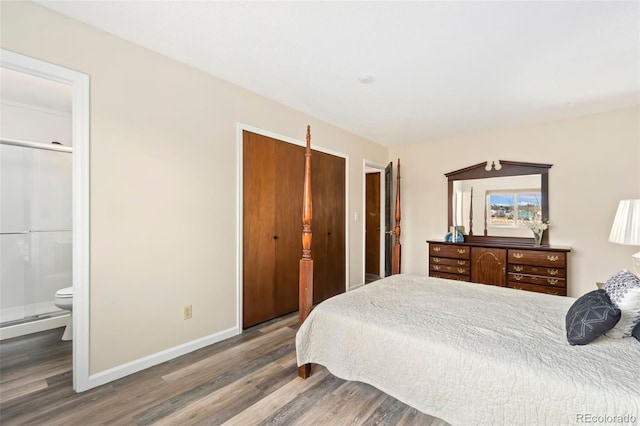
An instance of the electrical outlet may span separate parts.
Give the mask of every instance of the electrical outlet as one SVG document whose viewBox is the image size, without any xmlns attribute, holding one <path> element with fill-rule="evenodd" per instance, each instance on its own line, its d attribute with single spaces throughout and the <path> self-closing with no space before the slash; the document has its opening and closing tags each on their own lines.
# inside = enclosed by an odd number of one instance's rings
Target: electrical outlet
<svg viewBox="0 0 640 426">
<path fill-rule="evenodd" d="M 192 317 L 192 305 L 185 305 L 183 308 L 183 314 L 184 320 L 191 319 Z"/>
</svg>

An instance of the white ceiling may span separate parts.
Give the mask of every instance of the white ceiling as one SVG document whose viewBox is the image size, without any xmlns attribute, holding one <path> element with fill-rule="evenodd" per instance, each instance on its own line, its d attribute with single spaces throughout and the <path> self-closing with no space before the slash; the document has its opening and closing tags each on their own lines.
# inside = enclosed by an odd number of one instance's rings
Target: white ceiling
<svg viewBox="0 0 640 426">
<path fill-rule="evenodd" d="M 420 143 L 445 137 L 568 118 L 640 105 L 640 3 L 636 1 L 464 1 L 382 2 L 362 1 L 340 2 L 306 1 L 289 2 L 191 1 L 37 1 L 41 5 L 114 34 L 387 146 Z M 373 75 L 373 83 L 361 84 L 357 78 L 362 73 Z"/>
</svg>

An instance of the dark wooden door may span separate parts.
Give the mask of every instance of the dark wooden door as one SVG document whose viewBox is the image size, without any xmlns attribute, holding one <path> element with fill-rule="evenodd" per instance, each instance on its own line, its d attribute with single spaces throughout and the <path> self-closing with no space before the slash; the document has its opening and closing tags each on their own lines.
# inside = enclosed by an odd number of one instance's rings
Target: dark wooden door
<svg viewBox="0 0 640 426">
<path fill-rule="evenodd" d="M 243 328 L 298 310 L 298 261 L 301 255 L 301 237 L 302 191 L 304 167 L 304 148 L 249 132 L 243 134 Z"/>
<path fill-rule="evenodd" d="M 392 168 L 393 164 L 391 161 L 385 169 L 385 243 L 385 276 L 392 276 L 392 237 L 391 233 L 392 229 L 392 215 L 391 211 L 392 189 Z"/>
<path fill-rule="evenodd" d="M 346 244 L 345 221 L 346 208 L 345 201 L 345 176 L 346 166 L 344 158 L 320 152 L 312 151 L 313 213 L 312 228 L 313 232 L 312 253 L 314 260 L 314 303 L 318 303 L 328 298 L 345 291 L 346 255 Z"/>
<path fill-rule="evenodd" d="M 276 205 L 275 191 L 276 183 L 276 171 L 273 165 L 276 161 L 275 152 L 275 143 L 253 133 L 244 132 L 243 139 L 243 327 L 245 328 L 276 316 L 274 279 L 276 267 L 275 235 Z"/>
<path fill-rule="evenodd" d="M 499 286 L 506 286 L 506 249 L 478 247 L 471 247 L 471 263 L 472 267 L 471 274 L 471 281 L 477 283 L 489 284 Z"/>
<path fill-rule="evenodd" d="M 277 236 L 275 247 L 275 302 L 276 316 L 280 316 L 297 310 L 299 301 L 298 296 L 299 263 L 302 252 L 301 238 L 302 226 L 302 203 L 304 168 L 304 148 L 296 145 L 275 140 L 277 162 L 275 163 L 276 175 L 275 232 Z"/>
<path fill-rule="evenodd" d="M 305 148 L 249 132 L 244 132 L 243 137 L 243 328 L 298 310 L 298 271 L 302 250 L 301 236 L 302 228 L 302 201 Z M 313 231 L 312 254 L 314 260 L 314 304 L 345 290 L 346 259 L 345 254 L 346 237 L 345 228 L 345 159 L 313 150 L 312 178 L 313 182 Z"/>
<path fill-rule="evenodd" d="M 365 267 L 365 273 L 380 276 L 380 194 L 380 172 L 375 173 L 367 173 L 365 176 Z"/>
</svg>

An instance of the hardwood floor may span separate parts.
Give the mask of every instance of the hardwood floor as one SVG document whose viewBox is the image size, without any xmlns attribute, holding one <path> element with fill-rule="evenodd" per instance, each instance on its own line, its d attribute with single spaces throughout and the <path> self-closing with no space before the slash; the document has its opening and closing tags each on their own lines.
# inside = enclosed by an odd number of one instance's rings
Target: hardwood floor
<svg viewBox="0 0 640 426">
<path fill-rule="evenodd" d="M 378 280 L 382 278 L 380 276 L 375 274 L 365 273 L 365 284 L 367 284 Z"/>
<path fill-rule="evenodd" d="M 306 380 L 297 378 L 294 340 L 297 327 L 297 313 L 249 329 L 240 335 L 94 389 L 79 394 L 72 391 L 71 358 L 71 342 L 60 342 L 61 328 L 0 342 L 0 423 L 4 425 L 243 425 L 371 425 L 448 425 L 444 421 L 428 416 L 365 384 L 338 379 L 321 366 L 314 365 L 312 376 Z"/>
</svg>

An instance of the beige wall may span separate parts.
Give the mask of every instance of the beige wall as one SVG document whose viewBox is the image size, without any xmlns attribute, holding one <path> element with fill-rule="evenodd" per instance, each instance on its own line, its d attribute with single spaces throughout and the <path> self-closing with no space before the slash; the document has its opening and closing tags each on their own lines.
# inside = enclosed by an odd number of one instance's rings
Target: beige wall
<svg viewBox="0 0 640 426">
<path fill-rule="evenodd" d="M 639 111 L 634 109 L 539 126 L 471 136 L 393 149 L 388 156 L 387 149 L 184 65 L 30 3 L 1 2 L 1 47 L 85 73 L 91 76 L 91 322 L 90 371 L 96 373 L 235 326 L 236 320 L 237 135 L 235 126 L 239 122 L 302 141 L 307 122 L 312 125 L 314 144 L 349 155 L 350 284 L 362 282 L 362 223 L 353 221 L 355 211 L 361 214 L 363 191 L 363 158 L 384 165 L 388 159 L 402 158 L 403 204 L 403 272 L 427 274 L 425 239 L 443 237 L 446 232 L 446 181 L 443 174 L 481 161 L 501 159 L 553 163 L 550 176 L 552 244 L 573 246 L 569 291 L 573 296 L 584 293 L 622 267 L 631 267 L 629 256 L 639 248 L 614 245 L 606 241 L 618 199 L 640 197 L 640 154 Z M 182 321 L 182 305 L 193 304 L 193 320 Z"/>
<path fill-rule="evenodd" d="M 88 74 L 91 80 L 91 157 L 90 370 L 92 374 L 234 327 L 236 323 L 237 183 L 237 122 L 242 123 L 295 139 L 304 140 L 306 125 L 311 124 L 314 144 L 349 155 L 350 218 L 361 209 L 363 192 L 363 158 L 384 164 L 387 158 L 386 148 L 356 136 L 160 55 L 31 3 L 21 2 L 2 2 L 1 47 L 6 49 Z M 350 284 L 362 283 L 362 226 L 352 221 L 350 229 Z M 181 318 L 184 304 L 193 304 L 193 319 L 185 321 Z"/>
<path fill-rule="evenodd" d="M 565 121 L 503 131 L 471 135 L 434 142 L 391 149 L 390 158 L 402 158 L 402 216 L 403 273 L 428 274 L 426 239 L 443 238 L 447 231 L 447 189 L 445 173 L 485 161 L 511 160 L 554 164 L 549 173 L 550 223 L 551 244 L 571 247 L 568 295 L 578 296 L 595 288 L 595 281 L 604 281 L 621 268 L 633 268 L 630 256 L 639 248 L 608 243 L 608 237 L 619 199 L 640 198 L 640 109 L 629 109 Z"/>
</svg>

